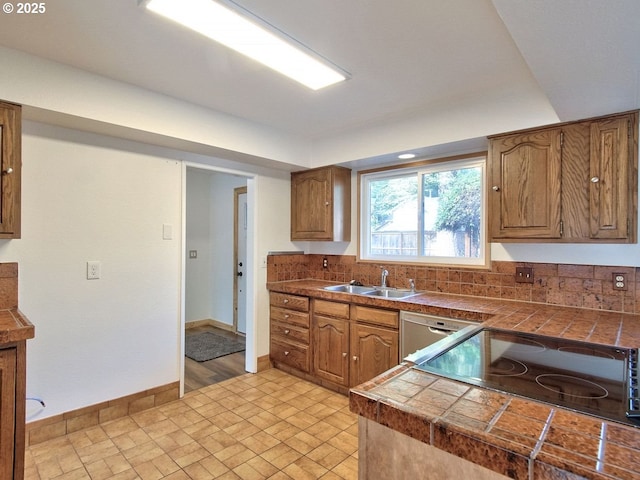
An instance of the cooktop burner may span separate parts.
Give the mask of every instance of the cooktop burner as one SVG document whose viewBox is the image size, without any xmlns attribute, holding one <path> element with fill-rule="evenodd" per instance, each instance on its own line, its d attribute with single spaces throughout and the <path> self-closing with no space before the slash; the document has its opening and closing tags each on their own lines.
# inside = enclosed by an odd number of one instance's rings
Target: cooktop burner
<svg viewBox="0 0 640 480">
<path fill-rule="evenodd" d="M 640 395 L 638 391 L 638 350 L 579 342 L 531 334 L 477 327 L 471 327 L 436 345 L 424 350 L 425 356 L 419 360 L 416 368 L 472 384 L 534 399 L 612 420 L 637 425 L 633 420 L 640 415 Z"/>
</svg>

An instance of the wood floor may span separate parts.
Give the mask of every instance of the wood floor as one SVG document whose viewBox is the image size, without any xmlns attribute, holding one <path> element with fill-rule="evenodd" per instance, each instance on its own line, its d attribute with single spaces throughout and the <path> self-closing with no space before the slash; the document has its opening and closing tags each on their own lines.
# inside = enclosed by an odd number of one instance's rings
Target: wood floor
<svg viewBox="0 0 640 480">
<path fill-rule="evenodd" d="M 245 351 L 243 351 L 203 362 L 197 362 L 185 356 L 185 384 L 184 389 L 185 393 L 235 377 L 246 373 L 245 368 Z M 244 341 L 244 336 L 228 331 L 210 326 L 200 326 L 187 329 L 189 333 L 196 333 L 206 331 L 210 331 L 231 338 Z"/>
</svg>

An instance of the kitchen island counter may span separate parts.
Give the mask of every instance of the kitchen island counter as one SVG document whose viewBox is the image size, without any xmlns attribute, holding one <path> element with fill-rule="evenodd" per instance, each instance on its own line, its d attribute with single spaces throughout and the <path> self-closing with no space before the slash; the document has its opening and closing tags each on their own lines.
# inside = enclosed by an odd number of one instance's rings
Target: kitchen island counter
<svg viewBox="0 0 640 480">
<path fill-rule="evenodd" d="M 363 418 L 442 451 L 510 478 L 519 479 L 640 479 L 640 471 L 637 460 L 640 456 L 640 428 L 602 420 L 598 418 L 516 396 L 485 389 L 430 374 L 403 364 L 350 391 L 350 410 L 361 417 L 361 441 L 366 443 Z M 365 448 L 361 442 L 361 467 L 363 471 L 381 468 L 370 464 L 366 450 L 374 451 L 371 445 Z M 402 471 L 403 465 L 396 465 L 396 471 Z"/>
</svg>

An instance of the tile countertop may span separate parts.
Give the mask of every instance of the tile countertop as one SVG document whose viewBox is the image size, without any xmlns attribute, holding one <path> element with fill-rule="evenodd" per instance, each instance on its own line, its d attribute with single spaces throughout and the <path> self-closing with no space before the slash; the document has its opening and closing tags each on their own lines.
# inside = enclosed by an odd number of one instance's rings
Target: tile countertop
<svg viewBox="0 0 640 480">
<path fill-rule="evenodd" d="M 35 332 L 33 324 L 16 308 L 12 308 L 8 309 L 0 309 L 0 344 L 6 344 L 34 338 Z"/>
<path fill-rule="evenodd" d="M 640 428 L 603 420 L 566 409 L 469 385 L 413 369 L 405 362 L 370 381 L 351 389 L 350 406 L 352 412 L 416 439 L 514 479 L 640 479 Z M 640 315 L 600 311 L 434 293 L 428 292 L 402 300 L 391 300 L 327 291 L 321 288 L 333 283 L 320 280 L 299 280 L 268 283 L 268 290 L 361 304 L 374 307 L 407 310 L 478 321 L 493 327 L 616 346 L 634 348 L 640 346 Z"/>
</svg>

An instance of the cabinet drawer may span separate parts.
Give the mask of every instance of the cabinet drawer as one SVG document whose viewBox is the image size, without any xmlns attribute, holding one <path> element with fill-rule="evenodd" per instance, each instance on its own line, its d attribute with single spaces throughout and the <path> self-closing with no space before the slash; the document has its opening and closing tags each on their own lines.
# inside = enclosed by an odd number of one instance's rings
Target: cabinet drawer
<svg viewBox="0 0 640 480">
<path fill-rule="evenodd" d="M 279 341 L 272 338 L 270 348 L 270 354 L 272 361 L 282 363 L 299 370 L 306 372 L 310 372 L 310 354 L 309 347 L 307 346 L 284 342 Z"/>
<path fill-rule="evenodd" d="M 271 305 L 298 311 L 307 312 L 309 311 L 309 298 L 305 297 L 287 294 L 271 292 L 270 297 L 270 303 Z"/>
<path fill-rule="evenodd" d="M 362 322 L 389 327 L 398 328 L 399 324 L 399 313 L 396 311 L 385 310 L 355 305 L 354 307 L 354 319 L 359 322 Z"/>
<path fill-rule="evenodd" d="M 308 345 L 309 343 L 309 329 L 289 324 L 272 321 L 271 324 L 271 336 L 278 336 L 288 340 L 295 341 Z"/>
<path fill-rule="evenodd" d="M 350 313 L 349 315 L 350 305 L 346 303 L 340 303 L 321 300 L 313 300 L 313 311 L 314 315 L 322 315 L 340 318 L 349 319 Z"/>
<path fill-rule="evenodd" d="M 310 324 L 309 319 L 309 314 L 286 309 L 274 306 L 270 306 L 270 314 L 271 320 L 279 321 L 279 322 L 298 325 L 299 326 L 309 328 Z"/>
</svg>

